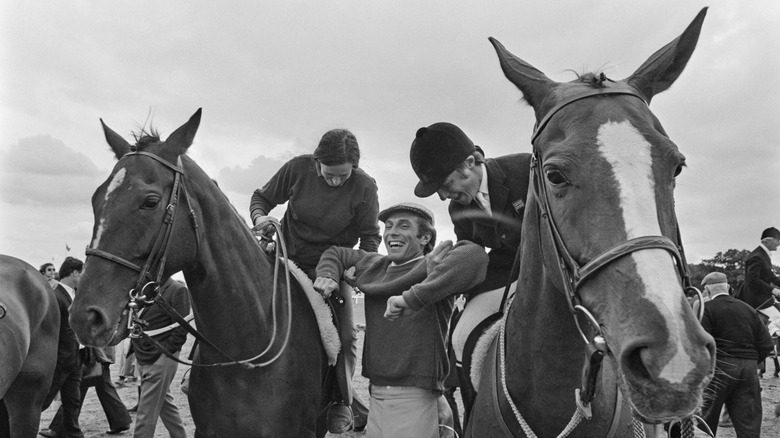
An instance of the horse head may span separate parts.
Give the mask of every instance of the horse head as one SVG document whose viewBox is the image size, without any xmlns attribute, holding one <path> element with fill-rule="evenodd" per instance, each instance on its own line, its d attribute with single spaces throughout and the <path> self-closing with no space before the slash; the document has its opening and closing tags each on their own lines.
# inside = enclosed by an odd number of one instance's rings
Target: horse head
<svg viewBox="0 0 780 438">
<path fill-rule="evenodd" d="M 200 108 L 187 122 L 176 130 L 163 142 L 153 130 L 136 135 L 137 143 L 133 146 L 101 121 L 106 139 L 118 161 L 107 179 L 95 192 L 92 197 L 94 220 L 93 232 L 77 294 L 70 311 L 70 323 L 82 343 L 98 346 L 117 343 L 128 335 L 129 304 L 132 296 L 150 298 L 157 284 L 189 263 L 198 249 L 197 231 L 194 225 L 192 200 L 187 198 L 182 179 L 183 173 L 182 160 L 191 161 L 184 155 L 192 143 L 200 122 L 201 112 Z"/>
<path fill-rule="evenodd" d="M 614 82 L 601 73 L 581 75 L 569 83 L 557 83 L 528 63 L 508 52 L 501 43 L 491 38 L 505 76 L 518 87 L 535 112 L 537 123 L 532 143 L 535 161 L 523 239 L 538 238 L 548 279 L 560 295 L 566 297 L 579 321 L 591 321 L 606 341 L 609 365 L 615 369 L 620 389 L 643 420 L 653 423 L 689 415 L 699 406 L 704 388 L 712 375 L 715 351 L 713 339 L 703 330 L 684 296 L 686 270 L 674 207 L 675 179 L 683 169 L 686 160 L 648 107 L 653 96 L 669 88 L 683 70 L 696 45 L 706 10 L 705 8 L 679 37 L 654 54 L 628 78 Z M 527 232 L 530 226 L 539 225 L 538 233 Z M 523 255 L 523 266 L 534 264 Z M 567 315 L 565 307 L 557 310 Z"/>
</svg>

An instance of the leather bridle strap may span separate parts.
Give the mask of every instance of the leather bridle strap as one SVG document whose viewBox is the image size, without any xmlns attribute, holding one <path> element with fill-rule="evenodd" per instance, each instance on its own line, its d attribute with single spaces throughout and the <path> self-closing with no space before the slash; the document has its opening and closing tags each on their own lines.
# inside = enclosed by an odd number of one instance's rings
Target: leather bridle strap
<svg viewBox="0 0 780 438">
<path fill-rule="evenodd" d="M 141 298 L 138 295 L 145 290 L 145 284 L 152 282 L 159 284 L 162 278 L 179 199 L 183 186 L 182 177 L 184 173 L 180 156 L 177 160 L 177 165 L 172 164 L 153 154 L 142 151 L 126 153 L 122 159 L 133 156 L 143 156 L 151 158 L 174 172 L 174 183 L 161 227 L 151 251 L 143 267 L 140 266 L 121 257 L 100 249 L 88 247 L 84 253 L 88 256 L 96 256 L 116 263 L 138 272 L 139 276 L 135 286 L 131 291 L 131 296 Z M 139 301 L 143 304 L 150 304 L 154 296 L 149 296 Z M 191 209 L 196 238 L 198 238 L 197 226 L 194 220 L 194 213 Z M 157 288 L 150 288 L 156 293 Z M 157 272 L 152 274 L 153 269 Z"/>
</svg>

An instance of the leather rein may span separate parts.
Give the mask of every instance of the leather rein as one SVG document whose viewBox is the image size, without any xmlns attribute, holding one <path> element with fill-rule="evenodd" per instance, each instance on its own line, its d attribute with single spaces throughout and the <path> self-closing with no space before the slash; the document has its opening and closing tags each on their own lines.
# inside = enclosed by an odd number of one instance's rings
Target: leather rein
<svg viewBox="0 0 780 438">
<path fill-rule="evenodd" d="M 267 366 L 279 358 L 288 345 L 292 318 L 290 305 L 288 305 L 288 317 L 287 332 L 281 348 L 270 360 L 260 363 L 252 363 L 268 353 L 276 338 L 276 291 L 281 256 L 277 253 L 274 278 L 273 325 L 273 333 L 268 346 L 260 354 L 248 359 L 236 360 L 224 352 L 189 324 L 188 320 L 180 315 L 160 293 L 162 286 L 161 282 L 168 253 L 177 208 L 180 200 L 186 203 L 189 208 L 188 212 L 196 239 L 196 256 L 199 251 L 201 240 L 195 212 L 192 208 L 183 179 L 184 173 L 181 157 L 177 157 L 177 165 L 172 164 L 153 154 L 135 150 L 124 155 L 121 160 L 135 156 L 150 158 L 174 172 L 174 180 L 169 201 L 161 227 L 151 251 L 143 267 L 117 255 L 92 247 L 87 247 L 85 252 L 86 256 L 96 256 L 121 265 L 140 273 L 134 286 L 128 293 L 130 300 L 127 306 L 130 311 L 128 318 L 128 326 L 131 338 L 147 338 L 169 358 L 185 365 L 205 367 L 240 365 L 249 369 Z M 147 323 L 140 316 L 140 311 L 144 308 L 156 303 L 180 325 L 202 343 L 210 347 L 229 361 L 209 364 L 197 364 L 190 361 L 184 361 L 165 349 L 163 345 L 144 332 Z M 290 302 L 290 286 L 289 269 L 284 241 L 280 241 L 286 268 L 288 304 Z"/>
<path fill-rule="evenodd" d="M 592 415 L 590 405 L 595 396 L 597 376 L 609 348 L 598 321 L 588 309 L 582 305 L 578 290 L 585 282 L 612 262 L 638 251 L 650 249 L 660 249 L 669 253 L 673 258 L 685 292 L 694 291 L 703 304 L 703 297 L 700 291 L 692 286 L 682 245 L 679 227 L 675 218 L 677 243 L 665 236 L 642 236 L 625 241 L 603 252 L 583 265 L 576 261 L 568 250 L 553 217 L 545 182 L 543 167 L 536 141 L 552 117 L 563 108 L 577 101 L 588 98 L 603 98 L 614 95 L 634 96 L 647 104 L 641 95 L 630 89 L 595 88 L 566 99 L 556 105 L 536 124 L 532 139 L 533 151 L 531 159 L 531 191 L 540 209 L 540 238 L 550 243 L 554 251 L 556 263 L 555 268 L 562 283 L 567 303 L 579 333 L 586 345 L 587 358 L 584 366 L 581 388 L 574 389 L 577 409 L 569 424 L 559 436 L 563 437 L 569 434 L 582 418 L 590 419 Z M 504 398 L 511 408 L 527 436 L 535 437 L 514 403 L 505 384 L 503 325 L 500 342 L 503 393 Z M 619 388 L 611 425 L 607 436 L 612 437 L 616 431 L 620 415 L 621 396 Z M 585 334 L 577 315 L 582 313 L 596 334 L 590 338 Z M 698 320 L 703 317 L 704 305 L 699 308 Z M 638 431 L 635 436 L 645 436 L 643 430 L 640 435 Z M 503 324 L 507 320 L 505 311 Z"/>
</svg>

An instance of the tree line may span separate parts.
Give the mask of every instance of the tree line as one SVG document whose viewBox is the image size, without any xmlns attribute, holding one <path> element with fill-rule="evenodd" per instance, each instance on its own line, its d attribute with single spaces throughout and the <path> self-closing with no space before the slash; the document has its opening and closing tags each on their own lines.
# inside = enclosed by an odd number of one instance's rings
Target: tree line
<svg viewBox="0 0 780 438">
<path fill-rule="evenodd" d="M 751 252 L 750 250 L 744 250 L 730 249 L 724 252 L 718 252 L 713 258 L 701 260 L 701 263 L 695 264 L 688 263 L 689 273 L 693 286 L 700 288 L 701 280 L 708 274 L 714 271 L 723 272 L 727 277 L 729 285 L 736 290 L 739 285 L 744 281 L 745 269 L 745 260 Z M 780 275 L 780 267 L 773 265 L 773 270 L 776 275 Z"/>
</svg>

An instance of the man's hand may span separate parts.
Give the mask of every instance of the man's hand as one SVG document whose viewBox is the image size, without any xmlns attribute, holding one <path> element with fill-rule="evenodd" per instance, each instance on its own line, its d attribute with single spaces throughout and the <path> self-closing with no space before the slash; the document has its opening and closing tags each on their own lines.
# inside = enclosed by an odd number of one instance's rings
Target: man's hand
<svg viewBox="0 0 780 438">
<path fill-rule="evenodd" d="M 391 321 L 395 321 L 397 319 L 402 316 L 408 316 L 414 313 L 416 311 L 409 307 L 405 300 L 402 296 L 393 296 L 388 299 L 387 304 L 386 311 L 384 315 L 385 318 Z"/>
<path fill-rule="evenodd" d="M 772 293 L 775 297 L 780 298 L 780 289 L 774 288 L 772 291 Z"/>
<path fill-rule="evenodd" d="M 339 284 L 335 280 L 325 277 L 317 277 L 313 285 L 314 289 L 319 293 L 326 299 L 335 291 L 339 289 Z"/>
<path fill-rule="evenodd" d="M 342 276 L 343 280 L 347 282 L 350 286 L 355 287 L 356 277 L 356 268 L 353 266 L 343 272 Z"/>
<path fill-rule="evenodd" d="M 427 255 L 426 260 L 426 264 L 427 274 L 430 275 L 438 264 L 440 264 L 443 259 L 446 255 L 454 246 L 452 240 L 444 240 L 434 248 L 432 252 Z"/>
</svg>

